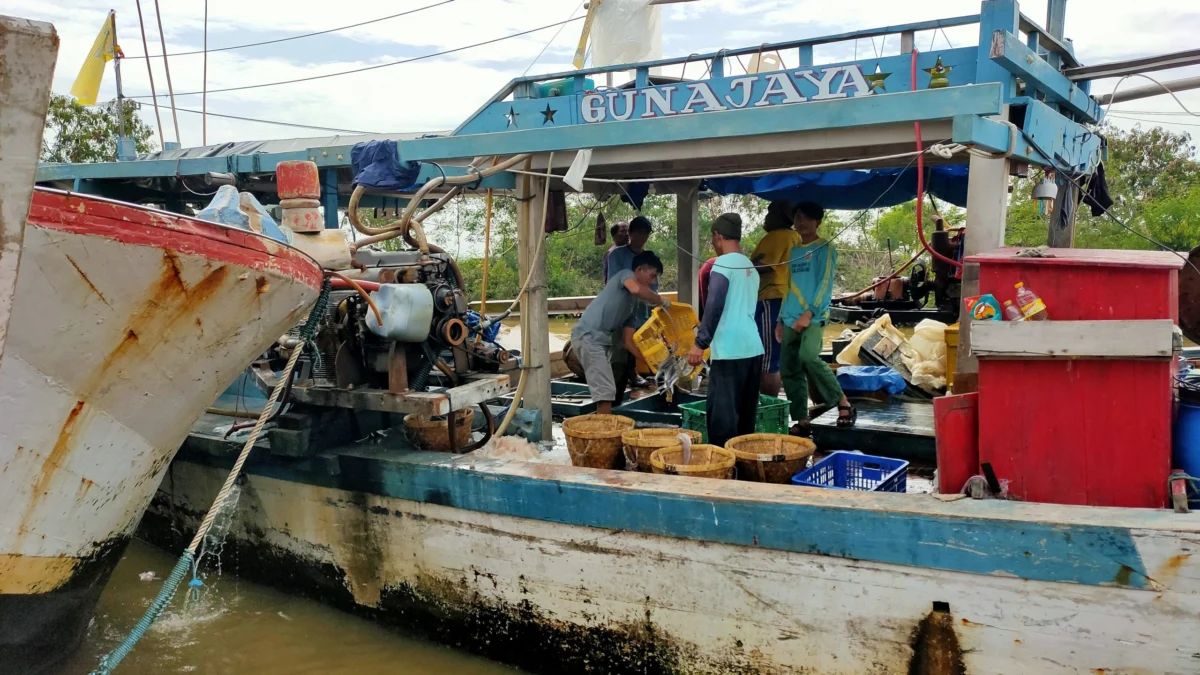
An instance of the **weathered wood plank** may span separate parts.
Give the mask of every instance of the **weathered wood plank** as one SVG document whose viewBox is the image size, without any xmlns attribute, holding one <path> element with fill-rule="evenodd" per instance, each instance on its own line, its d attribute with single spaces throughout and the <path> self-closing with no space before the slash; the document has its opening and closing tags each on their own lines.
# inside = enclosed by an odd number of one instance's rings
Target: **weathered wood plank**
<svg viewBox="0 0 1200 675">
<path fill-rule="evenodd" d="M 313 405 L 394 413 L 411 413 L 438 416 L 445 415 L 454 410 L 462 410 L 499 397 L 507 393 L 510 388 L 510 377 L 506 374 L 472 376 L 467 383 L 441 392 L 416 392 L 404 394 L 397 394 L 382 390 L 345 390 L 316 387 L 293 387 L 292 395 L 298 402 Z"/>
<path fill-rule="evenodd" d="M 1114 321 L 984 321 L 972 322 L 972 353 L 977 358 L 1018 359 L 1045 358 L 1170 358 L 1175 344 L 1175 323 L 1168 319 L 1158 320 Z"/>
</svg>

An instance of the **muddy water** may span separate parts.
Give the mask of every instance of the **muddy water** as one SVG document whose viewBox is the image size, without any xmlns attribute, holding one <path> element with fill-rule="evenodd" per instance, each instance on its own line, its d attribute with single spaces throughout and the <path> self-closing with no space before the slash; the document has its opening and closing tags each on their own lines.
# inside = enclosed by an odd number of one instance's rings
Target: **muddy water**
<svg viewBox="0 0 1200 675">
<path fill-rule="evenodd" d="M 520 671 L 431 644 L 410 639 L 371 622 L 228 575 L 208 575 L 208 589 L 198 605 L 186 604 L 183 591 L 118 670 L 119 675 L 166 675 L 174 673 L 194 673 L 198 675 L 399 675 L 519 675 Z M 138 574 L 152 570 L 165 577 L 176 558 L 138 541 L 129 547 L 103 594 L 82 649 L 61 673 L 65 675 L 87 675 L 99 658 L 122 640 L 161 588 L 162 581 L 140 582 Z"/>
</svg>

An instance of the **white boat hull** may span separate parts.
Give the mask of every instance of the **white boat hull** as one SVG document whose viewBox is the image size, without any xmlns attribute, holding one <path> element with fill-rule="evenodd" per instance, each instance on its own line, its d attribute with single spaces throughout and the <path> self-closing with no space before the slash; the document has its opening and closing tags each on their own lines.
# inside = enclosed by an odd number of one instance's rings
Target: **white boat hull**
<svg viewBox="0 0 1200 675">
<path fill-rule="evenodd" d="M 426 453 L 405 457 L 366 447 L 340 454 L 335 465 L 305 474 L 279 466 L 248 476 L 226 544 L 223 567 L 537 672 L 777 674 L 995 674 L 1200 673 L 1200 555 L 1200 520 L 1147 510 L 967 502 L 944 504 L 929 496 L 849 494 L 802 488 L 455 458 L 441 460 Z M 185 543 L 226 474 L 225 460 L 187 450 L 176 459 L 144 521 L 141 533 L 173 548 Z"/>
<path fill-rule="evenodd" d="M 238 374 L 308 311 L 320 288 L 321 272 L 311 258 L 259 235 L 157 211 L 65 193 L 38 190 L 32 200 L 0 378 L 0 662 L 66 654 L 90 619 L 91 608 L 190 425 Z"/>
</svg>

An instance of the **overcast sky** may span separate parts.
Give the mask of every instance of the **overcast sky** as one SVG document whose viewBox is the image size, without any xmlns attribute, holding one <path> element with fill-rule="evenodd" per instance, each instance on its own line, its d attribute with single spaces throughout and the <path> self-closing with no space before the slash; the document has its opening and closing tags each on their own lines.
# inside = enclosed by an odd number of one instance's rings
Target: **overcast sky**
<svg viewBox="0 0 1200 675">
<path fill-rule="evenodd" d="M 582 22 L 525 36 L 430 59 L 310 82 L 208 95 L 210 112 L 369 132 L 435 131 L 454 128 L 513 77 L 520 76 L 550 42 L 530 73 L 568 70 Z M 271 45 L 211 53 L 208 59 L 208 89 L 218 89 L 300 78 L 391 62 L 485 41 L 583 14 L 580 0 L 453 0 L 435 8 L 358 28 Z M 836 3 L 814 0 L 700 0 L 663 9 L 663 53 L 669 57 L 979 12 L 977 0 L 842 0 Z M 1080 60 L 1088 64 L 1194 48 L 1200 29 L 1200 3 L 1193 0 L 1070 0 L 1066 26 Z M 347 25 L 433 4 L 440 0 L 363 0 L 335 3 L 306 0 L 208 1 L 208 44 L 210 49 L 270 40 Z M 53 91 L 66 94 L 109 8 L 116 9 L 119 41 L 127 57 L 144 55 L 134 0 L 5 0 L 3 13 L 55 23 L 62 42 Z M 168 53 L 197 50 L 202 47 L 203 0 L 160 0 Z M 208 142 L 318 136 L 326 132 L 215 118 L 208 119 Z M 1113 112 L 1199 135 L 1200 118 L 1185 116 L 1169 96 L 1119 104 Z M 170 58 L 170 72 L 176 93 L 201 90 L 203 60 L 198 54 Z M 855 54 L 897 53 L 898 38 L 882 45 L 864 41 L 817 50 L 817 63 L 849 59 Z M 977 44 L 977 26 L 917 35 L 917 45 L 921 50 Z M 149 94 L 150 89 L 144 60 L 129 58 L 122 63 L 126 96 Z M 179 113 L 183 146 L 201 145 L 200 115 Z M 161 54 L 153 0 L 142 0 L 151 54 Z M 1021 11 L 1041 22 L 1045 17 L 1045 2 L 1023 2 Z M 162 58 L 152 59 L 156 87 L 165 94 L 166 80 Z M 1160 80 L 1200 74 L 1200 67 L 1155 73 Z M 200 110 L 200 95 L 176 96 L 179 108 Z M 101 91 L 101 101 L 115 97 L 115 83 L 110 68 Z M 1200 113 L 1200 91 L 1180 95 L 1189 108 Z M 1094 94 L 1112 90 L 1114 79 L 1094 84 Z M 167 141 L 174 140 L 167 110 L 163 110 Z M 140 114 L 154 126 L 153 112 L 147 104 Z M 1126 128 L 1140 122 L 1113 118 Z M 1129 80 L 1122 87 L 1141 86 L 1145 81 Z M 1164 116 L 1151 116 L 1144 111 L 1169 112 Z"/>
</svg>

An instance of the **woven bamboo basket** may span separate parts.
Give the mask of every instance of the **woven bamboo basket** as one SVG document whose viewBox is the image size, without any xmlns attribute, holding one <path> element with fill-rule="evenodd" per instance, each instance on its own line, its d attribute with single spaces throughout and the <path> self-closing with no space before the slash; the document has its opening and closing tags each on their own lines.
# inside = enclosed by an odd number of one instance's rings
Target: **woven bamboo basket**
<svg viewBox="0 0 1200 675">
<path fill-rule="evenodd" d="M 701 432 L 676 428 L 655 428 L 626 431 L 622 437 L 625 452 L 626 468 L 630 470 L 636 469 L 642 472 L 652 472 L 651 455 L 656 449 L 680 445 L 679 434 L 683 433 L 688 435 L 692 440 L 693 445 L 701 444 L 702 436 Z"/>
<path fill-rule="evenodd" d="M 736 458 L 732 452 L 718 446 L 706 444 L 692 444 L 689 464 L 683 464 L 683 449 L 681 443 L 673 446 L 655 450 L 651 456 L 651 462 L 654 473 L 720 479 L 729 479 L 733 477 Z"/>
<path fill-rule="evenodd" d="M 619 469 L 623 463 L 622 442 L 622 434 L 634 428 L 636 421 L 626 416 L 593 414 L 569 418 L 563 422 L 563 432 L 566 437 L 568 450 L 574 466 L 604 469 Z"/>
<path fill-rule="evenodd" d="M 448 422 L 444 416 L 432 417 L 410 413 L 404 417 L 404 425 L 410 437 L 417 446 L 426 450 L 446 452 L 452 452 L 448 430 Z M 460 450 L 468 445 L 471 439 L 472 422 L 474 413 L 471 409 L 457 411 L 455 423 L 455 447 Z"/>
<path fill-rule="evenodd" d="M 788 483 L 793 476 L 806 468 L 816 446 L 810 439 L 794 437 L 786 435 L 755 433 L 734 438 L 726 443 L 726 448 L 736 456 L 737 480 L 772 483 Z"/>
</svg>

